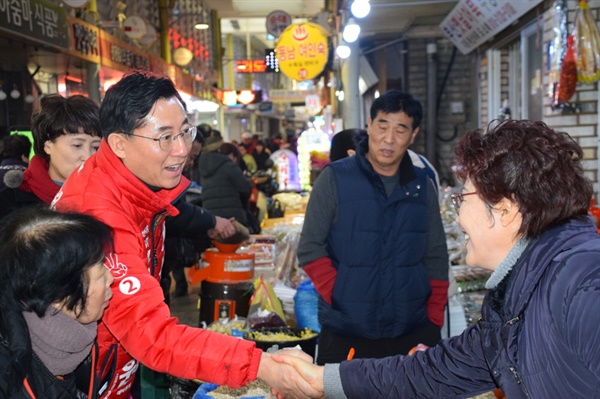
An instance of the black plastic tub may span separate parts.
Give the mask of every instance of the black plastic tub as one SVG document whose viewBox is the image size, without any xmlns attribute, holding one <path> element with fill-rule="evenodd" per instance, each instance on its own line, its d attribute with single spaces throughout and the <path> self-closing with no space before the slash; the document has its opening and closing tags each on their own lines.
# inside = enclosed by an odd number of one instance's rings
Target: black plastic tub
<svg viewBox="0 0 600 399">
<path fill-rule="evenodd" d="M 257 347 L 265 351 L 277 344 L 278 349 L 287 348 L 292 348 L 298 345 L 302 348 L 302 350 L 314 358 L 315 357 L 318 335 L 314 330 L 309 329 L 286 327 L 267 327 L 257 330 L 257 331 L 263 334 L 267 334 L 283 333 L 288 336 L 296 338 L 288 340 L 261 340 L 252 338 L 252 332 L 243 334 L 243 338 L 255 342 Z M 302 337 L 302 332 L 306 330 L 315 334 L 315 335 L 308 338 L 303 338 L 297 339 L 298 337 Z"/>
</svg>

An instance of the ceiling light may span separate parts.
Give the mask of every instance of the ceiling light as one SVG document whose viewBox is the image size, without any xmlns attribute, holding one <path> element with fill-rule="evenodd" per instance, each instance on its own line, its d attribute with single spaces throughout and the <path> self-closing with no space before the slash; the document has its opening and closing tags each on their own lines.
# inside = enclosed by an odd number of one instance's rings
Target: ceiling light
<svg viewBox="0 0 600 399">
<path fill-rule="evenodd" d="M 351 51 L 350 47 L 344 44 L 340 45 L 336 48 L 336 54 L 337 54 L 339 58 L 344 59 L 348 58 L 350 56 L 351 52 Z"/>
<path fill-rule="evenodd" d="M 343 39 L 348 43 L 352 43 L 356 41 L 357 40 L 360 33 L 360 26 L 355 22 L 353 18 L 350 18 L 348 22 L 343 31 Z"/>
<path fill-rule="evenodd" d="M 370 10 L 370 5 L 369 0 L 356 0 L 352 3 L 351 7 L 351 11 L 353 15 L 357 18 L 363 18 L 367 16 L 369 14 Z"/>
<path fill-rule="evenodd" d="M 209 28 L 209 25 L 207 23 L 203 23 L 204 22 L 200 23 L 196 23 L 194 26 L 195 29 L 201 30 L 205 30 Z"/>
</svg>

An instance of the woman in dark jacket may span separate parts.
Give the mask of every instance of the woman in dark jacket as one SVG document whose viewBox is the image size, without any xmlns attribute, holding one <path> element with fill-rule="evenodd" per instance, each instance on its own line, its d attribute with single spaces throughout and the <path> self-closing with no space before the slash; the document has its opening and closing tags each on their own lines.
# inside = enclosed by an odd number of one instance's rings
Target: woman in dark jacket
<svg viewBox="0 0 600 399">
<path fill-rule="evenodd" d="M 459 336 L 448 338 L 436 346 L 408 357 L 396 356 L 383 359 L 359 359 L 319 367 L 281 356 L 277 359 L 294 365 L 328 398 L 468 398 L 500 387 L 507 398 L 597 398 L 600 384 L 600 313 L 596 310 L 600 301 L 600 238 L 587 213 L 593 192 L 591 183 L 585 176 L 581 161 L 584 151 L 565 133 L 555 132 L 542 122 L 509 120 L 487 130 L 477 129 L 466 134 L 456 148 L 456 173 L 464 183 L 463 192 L 453 197 L 459 223 L 466 235 L 466 264 L 494 270 L 486 285 L 489 290 L 482 305 L 482 317 L 478 323 L 468 328 Z"/>
<path fill-rule="evenodd" d="M 91 364 L 95 364 L 94 348 L 97 324 L 112 296 L 111 285 L 114 279 L 104 264 L 104 250 L 112 246 L 111 228 L 92 217 L 79 214 L 61 213 L 38 207 L 15 211 L 4 220 L 0 228 L 0 398 L 41 398 L 56 399 L 95 398 L 98 387 L 93 374 L 84 374 L 86 390 L 82 392 L 77 387 L 74 372 L 88 357 Z"/>
<path fill-rule="evenodd" d="M 33 145 L 35 154 L 32 158 L 26 171 L 14 170 L 5 173 L 4 180 L 7 187 L 0 191 L 0 218 L 19 208 L 40 204 L 50 204 L 64 182 L 74 170 L 78 168 L 98 149 L 101 139 L 98 105 L 88 98 L 78 95 L 67 98 L 57 95 L 45 96 L 41 101 L 41 111 L 34 116 L 32 123 Z"/>
<path fill-rule="evenodd" d="M 215 216 L 219 216 L 225 218 L 234 218 L 242 224 L 247 225 L 247 220 L 243 201 L 247 201 L 251 193 L 251 182 L 242 172 L 239 166 L 232 161 L 228 156 L 220 153 L 219 149 L 222 143 L 218 139 L 211 137 L 206 142 L 199 160 L 199 166 L 201 177 L 202 194 L 201 195 L 203 207 Z"/>
</svg>

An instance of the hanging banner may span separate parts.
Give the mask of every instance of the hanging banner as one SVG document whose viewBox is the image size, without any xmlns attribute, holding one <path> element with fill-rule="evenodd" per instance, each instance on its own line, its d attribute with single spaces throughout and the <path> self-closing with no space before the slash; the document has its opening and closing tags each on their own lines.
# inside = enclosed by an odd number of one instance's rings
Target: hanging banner
<svg viewBox="0 0 600 399">
<path fill-rule="evenodd" d="M 467 54 L 495 35 L 503 30 L 543 0 L 461 0 L 446 17 L 440 25 L 441 29 L 445 34 L 463 54 Z"/>
<path fill-rule="evenodd" d="M 29 39 L 33 39 L 46 44 L 50 44 L 63 49 L 69 49 L 69 31 L 66 12 L 62 7 L 47 0 L 32 0 L 12 1 L 0 0 L 0 31 L 7 31 Z"/>
<path fill-rule="evenodd" d="M 97 64 L 101 64 L 100 50 L 99 29 L 95 26 L 73 17 L 68 17 L 70 29 L 70 43 L 69 53 L 76 56 Z"/>
<path fill-rule="evenodd" d="M 290 25 L 281 35 L 276 48 L 276 54 L 281 72 L 290 78 L 301 81 L 314 78 L 320 74 L 325 67 L 328 60 L 329 50 L 327 40 L 327 32 L 319 25 L 312 23 L 300 23 Z"/>
</svg>

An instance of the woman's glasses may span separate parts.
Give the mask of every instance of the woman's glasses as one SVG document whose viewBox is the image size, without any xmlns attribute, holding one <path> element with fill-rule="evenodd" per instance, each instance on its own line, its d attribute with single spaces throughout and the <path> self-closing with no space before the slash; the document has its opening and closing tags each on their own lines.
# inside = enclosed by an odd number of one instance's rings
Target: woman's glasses
<svg viewBox="0 0 600 399">
<path fill-rule="evenodd" d="M 465 196 L 477 194 L 477 192 L 469 192 L 471 193 L 467 193 L 455 194 L 451 195 L 451 199 L 455 209 L 457 213 L 458 213 Z"/>
</svg>

